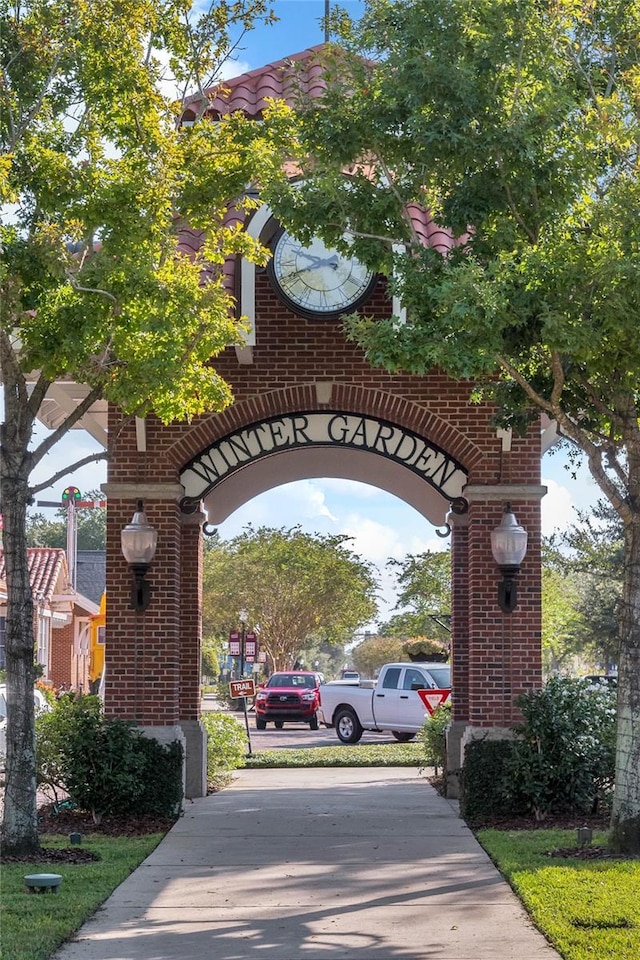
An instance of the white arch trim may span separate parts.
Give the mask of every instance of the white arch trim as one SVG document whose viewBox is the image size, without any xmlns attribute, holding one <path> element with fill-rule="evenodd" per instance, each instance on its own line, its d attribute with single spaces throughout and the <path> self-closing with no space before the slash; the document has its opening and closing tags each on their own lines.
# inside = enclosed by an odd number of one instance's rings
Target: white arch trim
<svg viewBox="0 0 640 960">
<path fill-rule="evenodd" d="M 351 413 L 310 411 L 274 416 L 246 426 L 218 440 L 191 460 L 181 471 L 180 480 L 184 490 L 183 510 L 194 509 L 203 499 L 218 523 L 243 502 L 262 491 L 292 480 L 314 477 L 339 477 L 358 480 L 387 489 L 415 507 L 433 522 L 440 523 L 450 501 L 460 496 L 467 481 L 467 473 L 456 460 L 423 436 L 387 421 Z"/>
</svg>

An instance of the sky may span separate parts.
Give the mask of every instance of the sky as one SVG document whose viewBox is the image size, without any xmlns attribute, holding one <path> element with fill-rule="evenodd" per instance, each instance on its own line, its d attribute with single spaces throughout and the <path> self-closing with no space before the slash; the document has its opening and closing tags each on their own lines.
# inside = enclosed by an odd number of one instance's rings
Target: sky
<svg viewBox="0 0 640 960">
<path fill-rule="evenodd" d="M 346 534 L 353 538 L 349 545 L 353 551 L 376 565 L 381 577 L 381 619 L 389 618 L 394 602 L 393 585 L 384 568 L 388 558 L 401 559 L 408 554 L 446 548 L 447 541 L 437 536 L 434 527 L 412 508 L 380 489 L 351 481 L 319 478 L 288 484 L 259 496 L 236 511 L 218 528 L 222 539 L 230 539 L 250 523 L 254 526 L 289 527 L 299 525 L 309 533 Z M 237 60 L 224 71 L 227 79 L 323 42 L 324 34 L 320 21 L 324 14 L 325 0 L 275 0 L 271 5 L 280 21 L 273 26 L 257 28 L 244 37 L 236 54 Z M 542 502 L 543 532 L 547 534 L 564 529 L 576 519 L 576 508 L 586 510 L 598 500 L 597 488 L 584 467 L 574 476 L 568 471 L 566 458 L 559 453 L 545 455 L 542 466 L 543 482 L 549 490 Z M 87 435 L 75 430 L 72 435 L 50 453 L 34 478 L 43 480 L 65 463 L 70 463 L 100 447 Z M 38 500 L 59 500 L 65 486 L 76 485 L 84 495 L 106 481 L 106 466 L 101 463 L 75 472 L 37 496 Z M 342 0 L 341 5 L 354 17 L 363 10 L 362 0 Z M 55 511 L 35 505 L 35 509 L 52 516 Z"/>
</svg>

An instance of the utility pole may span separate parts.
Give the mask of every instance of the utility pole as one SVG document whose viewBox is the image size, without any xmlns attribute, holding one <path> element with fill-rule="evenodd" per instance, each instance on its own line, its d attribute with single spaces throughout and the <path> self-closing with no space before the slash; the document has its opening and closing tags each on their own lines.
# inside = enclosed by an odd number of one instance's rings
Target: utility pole
<svg viewBox="0 0 640 960">
<path fill-rule="evenodd" d="M 325 0 L 325 5 L 324 28 L 324 38 L 325 42 L 329 42 L 329 27 L 330 5 L 330 0 Z"/>
</svg>

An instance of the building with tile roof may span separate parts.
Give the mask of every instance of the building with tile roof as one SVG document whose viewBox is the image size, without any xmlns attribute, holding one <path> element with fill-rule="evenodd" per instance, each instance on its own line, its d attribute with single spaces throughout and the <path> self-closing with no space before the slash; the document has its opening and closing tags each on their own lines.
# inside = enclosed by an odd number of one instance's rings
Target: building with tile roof
<svg viewBox="0 0 640 960">
<path fill-rule="evenodd" d="M 42 666 L 44 680 L 49 681 L 57 689 L 72 689 L 87 693 L 90 648 L 89 643 L 89 630 L 91 618 L 99 613 L 99 604 L 71 586 L 65 551 L 57 548 L 28 548 L 28 566 L 34 604 L 34 645 L 36 661 Z M 6 604 L 5 561 L 4 551 L 0 548 L 0 669 L 5 666 L 4 639 Z"/>
</svg>

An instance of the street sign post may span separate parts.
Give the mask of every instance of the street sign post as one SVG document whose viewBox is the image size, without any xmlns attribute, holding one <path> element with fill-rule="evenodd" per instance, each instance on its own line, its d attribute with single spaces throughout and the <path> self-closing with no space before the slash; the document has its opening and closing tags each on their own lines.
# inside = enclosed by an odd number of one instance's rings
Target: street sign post
<svg viewBox="0 0 640 960">
<path fill-rule="evenodd" d="M 441 689 L 422 689 L 417 691 L 426 708 L 430 715 L 433 715 L 436 709 L 445 703 L 450 696 L 451 691 L 449 689 L 445 690 Z"/>
</svg>

